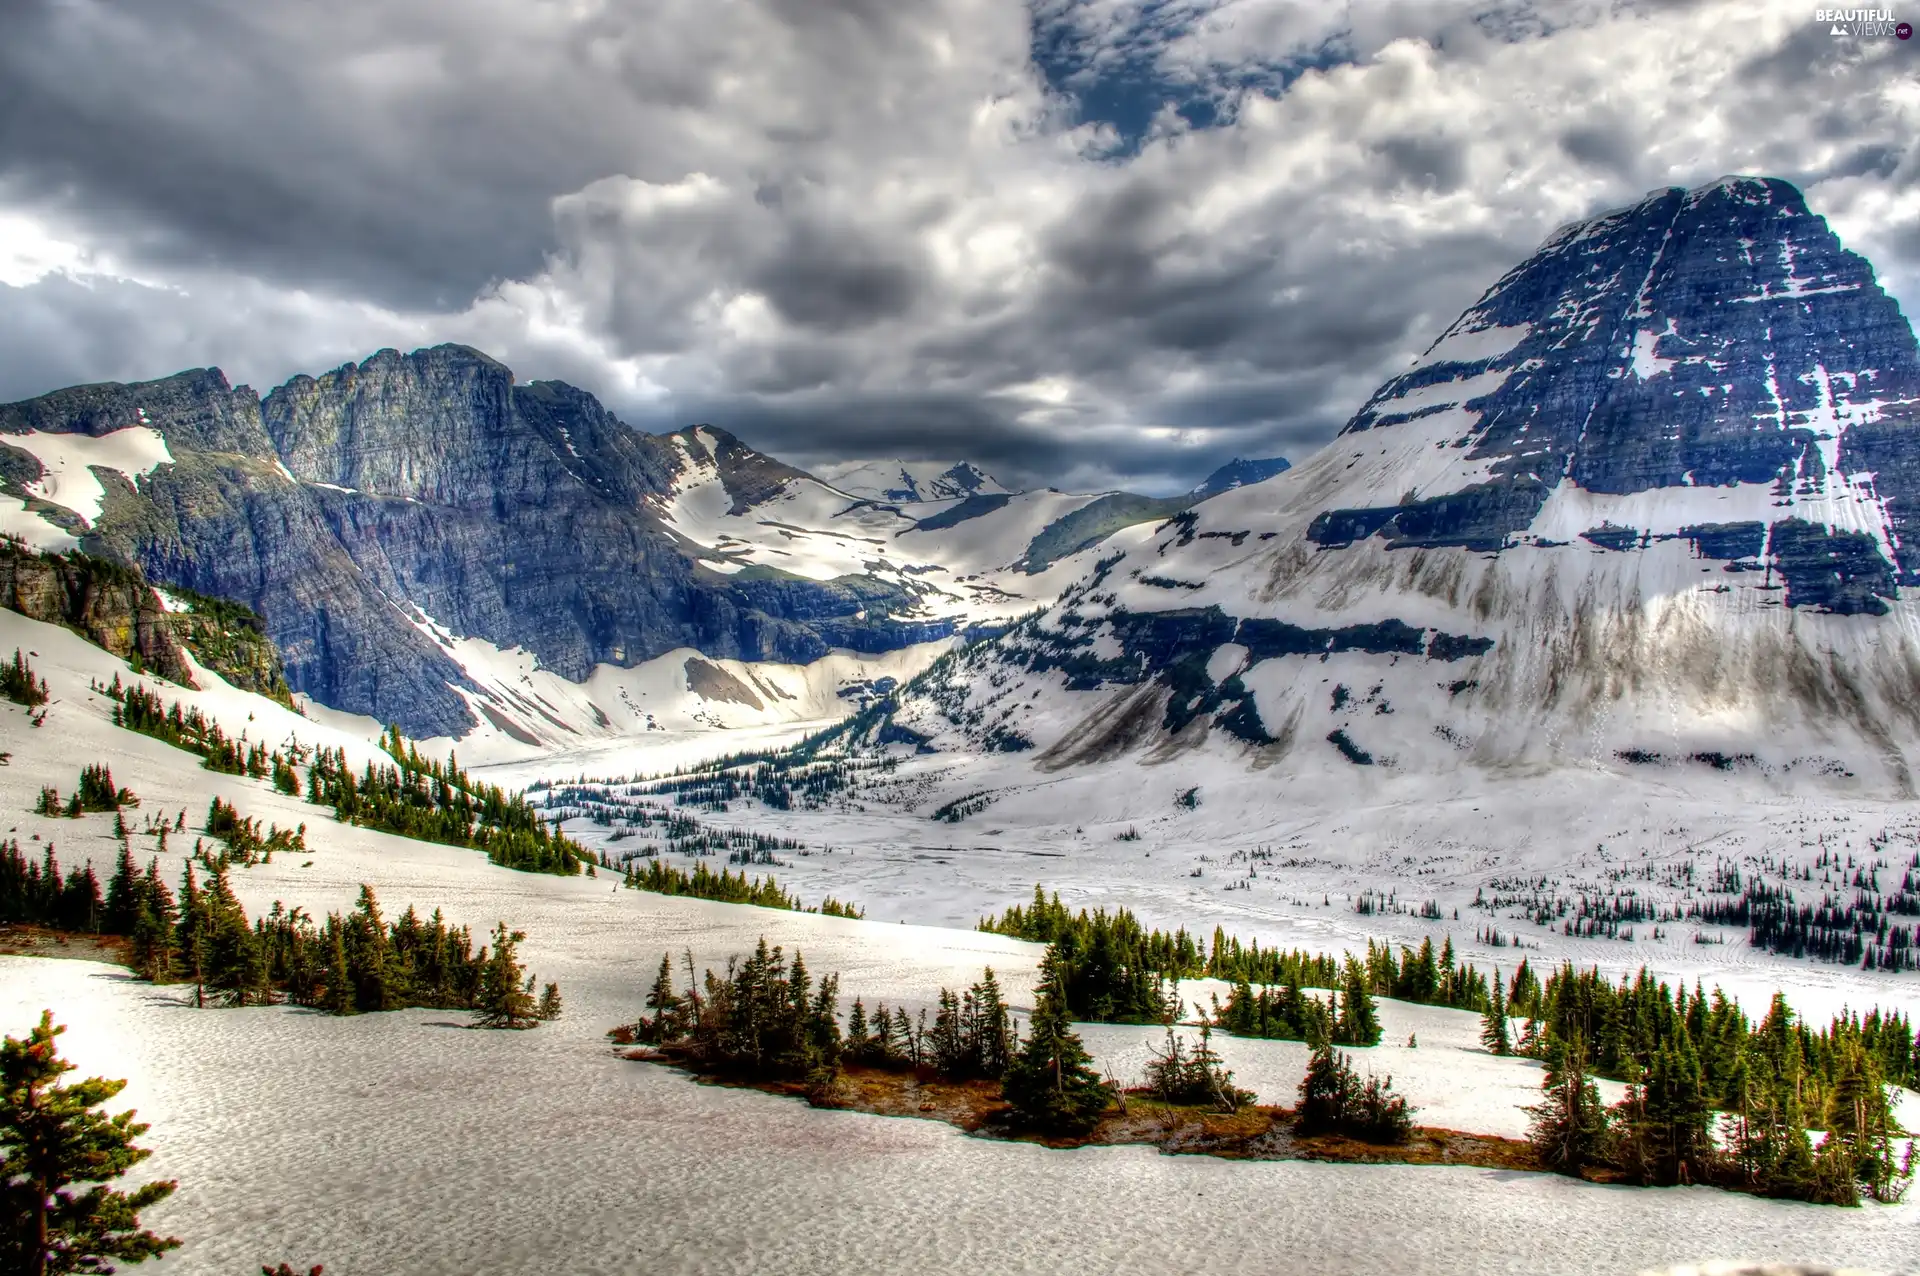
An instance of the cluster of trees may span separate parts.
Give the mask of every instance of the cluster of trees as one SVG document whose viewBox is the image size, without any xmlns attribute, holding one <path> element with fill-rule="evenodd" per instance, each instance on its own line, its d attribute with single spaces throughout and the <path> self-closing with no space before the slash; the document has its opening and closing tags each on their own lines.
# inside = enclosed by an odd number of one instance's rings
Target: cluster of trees
<svg viewBox="0 0 1920 1276">
<path fill-rule="evenodd" d="M 104 910 L 99 882 L 89 863 L 62 875 L 52 843 L 48 843 L 39 862 L 24 856 L 17 838 L 0 843 L 0 923 L 41 925 L 59 929 L 92 933 L 100 930 Z"/>
<path fill-rule="evenodd" d="M 1625 1099 L 1609 1108 L 1603 1105 L 1593 1082 L 1586 1041 L 1548 1035 L 1543 1052 L 1547 1064 L 1541 1103 L 1529 1109 L 1531 1138 L 1549 1167 L 1574 1175 L 1596 1166 L 1611 1167 L 1644 1184 L 1709 1183 L 1781 1198 L 1855 1206 L 1864 1195 L 1886 1203 L 1902 1198 L 1915 1170 L 1912 1148 L 1897 1158 L 1894 1147 L 1900 1131 L 1889 1110 L 1883 1076 L 1871 1055 L 1858 1048 L 1848 1051 L 1822 1119 L 1828 1133 L 1815 1148 L 1806 1126 L 1811 1108 L 1796 1090 L 1792 1063 L 1777 1071 L 1761 1065 L 1743 1085 L 1737 1110 L 1719 1122 L 1724 1139 L 1714 1139 L 1716 1116 L 1701 1079 L 1698 1059 L 1682 1045 L 1657 1051 L 1651 1069 L 1632 1068 Z"/>
<path fill-rule="evenodd" d="M 215 796 L 211 801 L 205 825 L 207 833 L 225 843 L 227 861 L 249 865 L 270 862 L 274 853 L 304 853 L 307 849 L 305 839 L 306 827 L 303 823 L 294 830 L 285 830 L 274 824 L 264 832 L 256 818 L 239 816 L 237 808 Z"/>
<path fill-rule="evenodd" d="M 677 868 L 657 858 L 645 857 L 643 867 L 637 867 L 634 858 L 625 862 L 623 882 L 626 886 L 655 893 L 802 912 L 817 912 L 824 915 L 858 919 L 864 917 L 864 908 L 828 896 L 817 910 L 804 907 L 798 898 L 787 891 L 772 876 L 749 878 L 744 871 L 736 873 L 724 868 L 716 872 L 703 863 L 696 863 L 691 872 Z"/>
<path fill-rule="evenodd" d="M 380 742 L 393 763 L 379 767 L 370 762 L 357 777 L 348 766 L 344 749 L 308 751 L 295 743 L 287 752 L 229 737 L 199 710 L 166 703 L 143 685 L 124 686 L 116 673 L 111 684 L 95 684 L 95 690 L 115 701 L 114 723 L 200 755 L 206 769 L 270 781 L 280 791 L 294 796 L 303 791 L 297 766 L 307 765 L 305 792 L 310 803 L 331 806 L 340 821 L 418 839 L 481 850 L 496 864 L 520 870 L 572 875 L 591 859 L 585 849 L 547 824 L 523 795 L 472 779 L 451 755 L 445 764 L 424 759 L 395 726 Z"/>
<path fill-rule="evenodd" d="M 1920 925 L 1902 924 L 1895 918 L 1916 912 L 1915 876 L 1910 869 L 1899 893 L 1883 896 L 1866 887 L 1855 889 L 1851 898 L 1824 891 L 1818 903 L 1801 902 L 1790 888 L 1754 881 L 1732 902 L 1711 902 L 1699 909 L 1702 919 L 1719 924 L 1748 926 L 1750 945 L 1780 954 L 1864 968 L 1894 971 L 1920 969 Z"/>
<path fill-rule="evenodd" d="M 129 962 L 140 976 L 156 984 L 191 983 L 196 1005 L 246 1006 L 285 1001 L 341 1015 L 414 1006 L 474 1011 L 484 1026 L 524 1027 L 560 1013 L 558 986 L 550 983 L 539 994 L 517 957 L 524 935 L 497 927 L 491 946 L 475 946 L 467 928 L 450 926 L 437 910 L 424 922 L 411 907 L 397 920 L 384 919 L 373 890 L 363 884 L 357 905 L 347 915 L 331 914 L 319 925 L 299 908 L 288 910 L 277 903 L 267 915 L 251 922 L 234 894 L 223 863 L 203 878 L 187 863 L 176 895 L 161 877 L 156 857 L 141 871 L 126 843 L 104 895 L 89 864 L 62 877 L 51 845 L 39 864 L 26 860 L 16 840 L 0 844 L 0 921 L 34 923 L 87 933 L 126 937 Z"/>
<path fill-rule="evenodd" d="M 31 709 L 47 704 L 51 691 L 44 679 L 38 677 L 29 662 L 17 647 L 11 660 L 0 664 L 0 696 Z"/>
<path fill-rule="evenodd" d="M 1593 970 L 1577 972 L 1567 963 L 1541 983 L 1523 965 L 1509 994 L 1512 1013 L 1533 1020 L 1519 1049 L 1544 1058 L 1546 1037 L 1584 1041 L 1590 1068 L 1601 1076 L 1627 1081 L 1634 1068 L 1645 1074 L 1659 1049 L 1685 1050 L 1699 1060 L 1705 1089 L 1711 1101 L 1731 1109 L 1738 1096 L 1737 1081 L 1760 1061 L 1775 1069 L 1791 1067 L 1803 1100 L 1817 1109 L 1825 1107 L 1847 1056 L 1857 1049 L 1869 1057 L 1887 1081 L 1912 1087 L 1920 1082 L 1920 1055 L 1911 1021 L 1897 1012 L 1842 1013 L 1821 1030 L 1796 1017 L 1778 993 L 1759 1025 L 1717 988 L 1712 994 L 1655 981 L 1644 969 L 1613 984 Z"/>
<path fill-rule="evenodd" d="M 114 724 L 147 735 L 202 757 L 204 768 L 218 773 L 267 778 L 287 762 L 277 751 L 270 751 L 259 742 L 249 743 L 228 737 L 217 723 L 207 718 L 198 708 L 183 709 L 177 701 L 169 705 L 143 684 L 123 685 L 117 672 L 110 684 L 93 683 L 93 689 L 116 703 L 112 717 Z"/>
<path fill-rule="evenodd" d="M 858 1000 L 843 1032 L 838 1015 L 838 975 L 813 983 L 798 952 L 789 963 L 781 948 L 762 939 L 751 956 L 730 958 L 722 975 L 709 969 L 696 984 L 690 952 L 687 956 L 688 988 L 676 992 L 672 962 L 664 956 L 638 1021 L 615 1033 L 672 1050 L 698 1068 L 753 1079 L 803 1080 L 815 1102 L 828 1102 L 842 1063 L 917 1069 L 952 1080 L 998 1080 L 1016 1125 L 1049 1135 L 1075 1138 L 1090 1133 L 1114 1097 L 1113 1088 L 1096 1072 L 1066 1010 L 1054 971 L 1043 968 L 1041 994 L 1022 1041 L 991 970 L 962 995 L 942 989 L 933 1023 L 881 1007 L 871 1018 Z"/>
<path fill-rule="evenodd" d="M 1307 1041 L 1317 1046 L 1332 1043 L 1356 1046 L 1377 1045 L 1381 1034 L 1376 1007 L 1364 967 L 1355 959 L 1349 958 L 1341 975 L 1337 992 L 1325 1000 L 1305 991 L 1297 981 L 1275 988 L 1255 988 L 1244 979 L 1234 983 L 1225 1007 L 1215 1003 L 1211 1022 L 1234 1035 Z"/>
<path fill-rule="evenodd" d="M 1717 989 L 1711 995 L 1654 981 L 1644 970 L 1615 984 L 1567 965 L 1542 982 L 1516 976 L 1512 1008 L 1531 1017 L 1517 1049 L 1547 1061 L 1543 1100 L 1533 1111 L 1535 1138 L 1549 1164 L 1574 1174 L 1590 1165 L 1610 1165 L 1643 1183 L 1713 1183 L 1793 1199 L 1849 1204 L 1866 1195 L 1885 1201 L 1902 1195 L 1912 1172 L 1911 1157 L 1897 1162 L 1892 1149 L 1898 1130 L 1886 1099 L 1886 1083 L 1914 1084 L 1916 1060 L 1912 1023 L 1897 1013 L 1842 1014 L 1818 1032 L 1795 1015 L 1779 993 L 1758 1025 Z M 1626 1081 L 1627 1097 L 1610 1109 L 1600 1105 L 1593 1075 Z M 1829 1132 L 1817 1149 L 1811 1142 L 1809 1126 Z"/>
<path fill-rule="evenodd" d="M 1214 1105 L 1229 1113 L 1255 1101 L 1254 1093 L 1234 1085 L 1233 1076 L 1211 1044 L 1211 1025 L 1202 1024 L 1198 1045 L 1188 1047 L 1169 1018 L 1163 1046 L 1158 1051 L 1149 1046 L 1151 1058 L 1144 1070 L 1147 1092 L 1162 1102 L 1187 1106 Z"/>
<path fill-rule="evenodd" d="M 1349 1057 L 1324 1044 L 1315 1048 L 1299 1090 L 1300 1100 L 1295 1119 L 1295 1132 L 1305 1135 L 1337 1133 L 1375 1143 L 1398 1144 L 1407 1142 L 1412 1133 L 1412 1110 L 1403 1097 L 1392 1093 L 1391 1076 L 1384 1079 L 1369 1075 L 1363 1082 L 1352 1068 Z"/>
<path fill-rule="evenodd" d="M 781 946 L 769 946 L 764 937 L 747 958 L 730 957 L 723 975 L 707 969 L 702 984 L 691 983 L 692 961 L 688 955 L 690 982 L 684 996 L 674 991 L 671 963 L 665 956 L 646 1004 L 652 1014 L 641 1016 L 632 1029 L 638 1040 L 680 1049 L 698 1066 L 718 1072 L 757 1078 L 803 1079 L 816 1089 L 829 1085 L 842 1057 L 843 1039 L 837 1016 L 838 975 L 829 975 L 816 987 L 798 951 L 789 964 Z"/>
<path fill-rule="evenodd" d="M 349 767 L 343 750 L 317 750 L 307 775 L 307 799 L 317 804 L 332 806 L 341 821 L 421 840 L 482 850 L 496 864 L 520 870 L 572 875 L 590 858 L 582 847 L 547 824 L 524 795 L 471 779 L 451 754 L 445 764 L 422 757 L 394 726 L 381 744 L 393 763 L 381 767 L 369 762 L 357 778 Z"/>
<path fill-rule="evenodd" d="M 82 818 L 85 814 L 111 812 L 139 805 L 138 798 L 130 789 L 115 787 L 109 768 L 101 764 L 90 764 L 82 769 L 75 789 L 63 805 L 58 789 L 50 786 L 41 789 L 35 808 L 35 814 L 52 817 Z"/>
</svg>

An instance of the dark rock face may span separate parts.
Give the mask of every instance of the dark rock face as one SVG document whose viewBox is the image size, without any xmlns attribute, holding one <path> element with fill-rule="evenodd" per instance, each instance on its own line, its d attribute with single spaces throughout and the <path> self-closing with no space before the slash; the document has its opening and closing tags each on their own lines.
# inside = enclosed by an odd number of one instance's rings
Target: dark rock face
<svg viewBox="0 0 1920 1276">
<path fill-rule="evenodd" d="M 1266 480 L 1289 469 L 1291 464 L 1284 458 L 1235 459 L 1213 471 L 1191 494 L 1195 500 L 1203 500 L 1223 492 Z"/>
<path fill-rule="evenodd" d="M 1439 343 L 1432 360 L 1384 386 L 1342 431 L 1347 436 L 1404 425 L 1440 409 L 1420 405 L 1424 391 L 1482 373 L 1505 373 L 1495 389 L 1463 403 L 1479 420 L 1452 444 L 1486 466 L 1486 480 L 1457 491 L 1371 508 L 1327 510 L 1313 522 L 1309 539 L 1330 548 L 1377 535 L 1394 547 L 1445 546 L 1497 551 L 1532 524 L 1555 485 L 1568 478 L 1588 492 L 1621 495 L 1662 488 L 1772 483 L 1783 507 L 1871 471 L 1897 561 L 1889 564 L 1872 538 L 1826 554 L 1840 583 L 1795 589 L 1792 605 L 1872 612 L 1885 585 L 1920 582 L 1920 451 L 1910 444 L 1920 405 L 1920 361 L 1911 329 L 1864 259 L 1845 250 L 1792 186 L 1778 180 L 1737 178 L 1695 191 L 1658 191 L 1637 206 L 1564 231 L 1495 285 Z M 1797 556 L 1792 571 L 1807 581 L 1807 539 L 1785 514 L 1768 541 Z M 1741 553 L 1722 540 L 1694 538 L 1704 557 L 1738 558 L 1760 553 L 1749 528 L 1739 534 Z M 1479 356 L 1469 338 L 1488 329 L 1523 330 L 1525 334 L 1497 355 Z M 1608 548 L 1625 548 L 1620 529 L 1600 528 L 1585 537 Z M 1449 343 L 1463 338 L 1460 359 L 1445 358 Z"/>
<path fill-rule="evenodd" d="M 548 668 L 578 681 L 601 662 L 630 666 L 683 646 L 720 658 L 810 662 L 837 645 L 875 652 L 946 634 L 952 626 L 887 620 L 911 601 L 881 581 L 737 580 L 709 570 L 659 522 L 675 478 L 692 461 L 712 461 L 737 510 L 767 498 L 800 472 L 754 452 L 720 430 L 653 436 L 628 428 L 584 391 L 552 381 L 517 386 L 507 368 L 467 347 L 444 346 L 404 355 L 388 350 L 319 377 L 297 377 L 262 400 L 209 369 L 143 384 L 78 387 L 0 409 L 0 433 L 35 430 L 105 433 L 133 424 L 138 410 L 165 436 L 174 460 L 132 485 L 103 471 L 108 496 L 86 548 L 142 567 L 154 581 L 242 602 L 264 614 L 293 687 L 330 706 L 398 723 L 413 736 L 460 735 L 477 722 L 460 690 L 478 690 L 417 624 L 423 613 L 454 633 L 533 651 Z"/>
</svg>

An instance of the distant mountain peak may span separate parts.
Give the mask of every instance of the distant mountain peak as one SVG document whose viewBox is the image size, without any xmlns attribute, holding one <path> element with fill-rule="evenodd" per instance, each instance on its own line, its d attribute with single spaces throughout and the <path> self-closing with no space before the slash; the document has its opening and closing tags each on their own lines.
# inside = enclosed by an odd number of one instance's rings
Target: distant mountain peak
<svg viewBox="0 0 1920 1276">
<path fill-rule="evenodd" d="M 909 461 L 890 459 L 847 464 L 824 472 L 823 477 L 836 488 L 851 495 L 879 501 L 911 503 L 960 499 L 977 495 L 1001 495 L 1013 492 L 973 462 Z"/>
<path fill-rule="evenodd" d="M 1236 457 L 1210 474 L 1204 481 L 1192 490 L 1193 499 L 1203 500 L 1221 493 L 1266 480 L 1291 468 L 1290 462 L 1281 457 L 1246 459 Z"/>
</svg>

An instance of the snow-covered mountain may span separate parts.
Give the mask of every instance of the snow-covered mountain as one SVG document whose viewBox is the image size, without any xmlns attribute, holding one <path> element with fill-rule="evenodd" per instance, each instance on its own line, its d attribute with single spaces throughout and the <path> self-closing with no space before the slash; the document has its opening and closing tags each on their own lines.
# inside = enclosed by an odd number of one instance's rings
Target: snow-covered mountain
<svg viewBox="0 0 1920 1276">
<path fill-rule="evenodd" d="M 821 475 L 839 491 L 877 501 L 916 503 L 1009 494 L 1010 490 L 977 466 L 965 461 L 946 466 L 938 462 L 905 462 L 897 459 L 856 463 L 829 468 Z"/>
<path fill-rule="evenodd" d="M 1920 580 L 1920 366 L 1912 330 L 1865 260 L 1847 251 L 1788 183 L 1730 177 L 1696 190 L 1656 190 L 1638 204 L 1562 229 L 1485 293 L 1411 368 L 1379 388 L 1328 447 L 1286 474 L 1204 500 L 1129 549 L 1112 548 L 1047 616 L 941 667 L 891 717 L 937 749 L 1020 751 L 1044 772 L 1138 752 L 1164 759 L 1217 733 L 1284 774 L 1359 784 L 1384 771 L 1589 767 L 1651 777 L 1668 768 L 1735 771 L 1912 796 L 1920 746 L 1920 655 L 1913 588 Z"/>
<path fill-rule="evenodd" d="M 563 749 L 644 729 L 745 727 L 839 716 L 873 681 L 911 676 L 959 636 L 1040 608 L 1092 564 L 1095 546 L 1159 513 L 1090 495 L 1009 491 L 970 465 L 923 473 L 897 467 L 910 497 L 881 500 L 825 483 L 706 425 L 657 436 L 629 428 L 585 392 L 557 382 L 518 383 L 506 367 L 468 347 L 442 346 L 403 355 L 391 349 L 317 377 L 297 377 L 263 397 L 208 368 L 142 384 L 81 386 L 0 408 L 0 531 L 41 550 L 76 547 L 141 567 L 153 582 L 243 602 L 265 616 L 294 690 L 330 709 L 398 724 L 422 739 L 483 737 L 513 749 Z M 715 695 L 706 667 L 725 670 L 748 691 Z"/>
</svg>

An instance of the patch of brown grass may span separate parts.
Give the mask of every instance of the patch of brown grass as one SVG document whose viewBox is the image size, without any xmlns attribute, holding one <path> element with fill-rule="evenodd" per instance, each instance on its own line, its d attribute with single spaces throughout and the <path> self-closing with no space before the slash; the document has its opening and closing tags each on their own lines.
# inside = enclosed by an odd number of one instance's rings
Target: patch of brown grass
<svg viewBox="0 0 1920 1276">
<path fill-rule="evenodd" d="M 131 965 L 126 954 L 127 942 L 124 938 L 65 931 L 30 924 L 0 924 L 0 955 L 41 957 L 102 962 L 126 966 Z"/>
<path fill-rule="evenodd" d="M 1167 1104 L 1135 1091 L 1108 1112 L 1090 1136 L 1078 1139 L 1052 1139 L 1014 1129 L 999 1084 L 989 1081 L 949 1082 L 925 1070 L 894 1070 L 855 1065 L 844 1066 L 829 1089 L 817 1092 L 801 1081 L 746 1079 L 705 1074 L 680 1053 L 643 1047 L 622 1051 L 624 1058 L 676 1067 L 703 1083 L 746 1088 L 804 1099 L 816 1106 L 880 1115 L 942 1121 L 978 1137 L 1035 1142 L 1062 1148 L 1095 1145 L 1148 1145 L 1170 1155 L 1208 1155 L 1231 1159 L 1285 1159 L 1335 1162 L 1451 1165 L 1535 1171 L 1544 1169 L 1526 1141 L 1431 1127 L 1416 1127 L 1408 1144 L 1375 1145 L 1341 1135 L 1294 1136 L 1291 1111 L 1276 1106 L 1248 1105 L 1231 1114 L 1205 1107 Z"/>
</svg>

